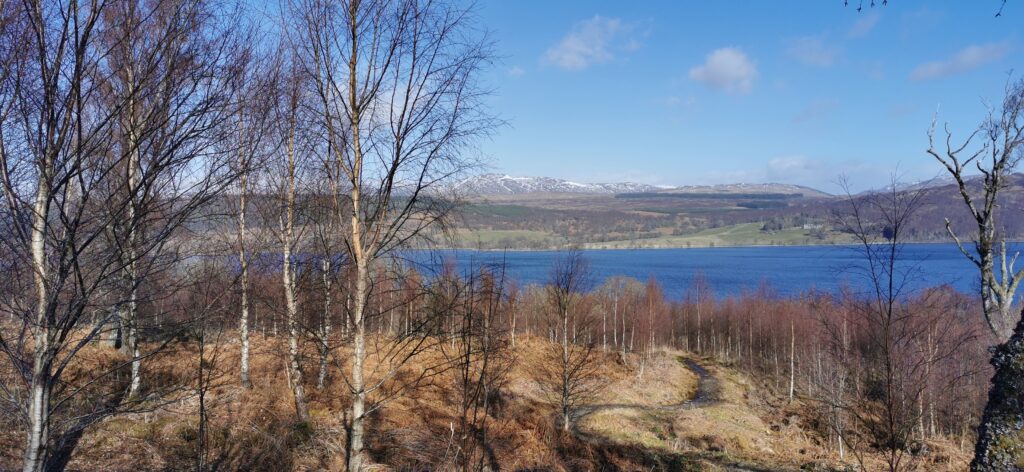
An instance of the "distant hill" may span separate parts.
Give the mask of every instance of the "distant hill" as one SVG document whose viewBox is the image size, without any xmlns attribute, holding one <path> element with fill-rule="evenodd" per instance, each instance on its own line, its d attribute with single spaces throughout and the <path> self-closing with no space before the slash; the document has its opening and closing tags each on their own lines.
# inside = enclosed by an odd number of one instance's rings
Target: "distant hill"
<svg viewBox="0 0 1024 472">
<path fill-rule="evenodd" d="M 737 183 L 733 184 L 697 185 L 681 186 L 662 190 L 661 193 L 708 194 L 745 194 L 749 195 L 766 194 L 795 195 L 813 198 L 825 198 L 833 196 L 825 192 L 806 186 L 777 183 Z"/>
<path fill-rule="evenodd" d="M 654 192 L 663 188 L 646 184 L 626 182 L 618 183 L 579 183 L 561 179 L 546 177 L 521 177 L 498 174 L 483 174 L 465 179 L 455 184 L 456 189 L 466 193 L 478 195 L 518 195 L 536 193 L 606 194 L 628 193 L 635 192 Z"/>
<path fill-rule="evenodd" d="M 502 195 L 507 196 L 533 194 L 584 194 L 605 195 L 628 194 L 657 194 L 650 196 L 684 194 L 699 194 L 703 195 L 720 194 L 770 195 L 790 195 L 808 197 L 830 197 L 827 193 L 805 186 L 775 183 L 755 184 L 744 183 L 713 185 L 661 186 L 630 182 L 602 183 L 582 183 L 556 178 L 542 177 L 513 176 L 501 174 L 483 174 L 470 177 L 454 184 L 455 189 L 471 195 L 488 196 Z"/>
<path fill-rule="evenodd" d="M 548 249 L 575 245 L 591 248 L 675 247 L 834 244 L 853 242 L 835 216 L 850 210 L 847 196 L 834 196 L 805 186 L 782 184 L 734 184 L 662 188 L 639 184 L 574 184 L 556 179 L 500 177 L 498 182 L 523 182 L 523 186 L 489 190 L 484 186 L 463 212 L 462 246 L 485 248 Z M 933 179 L 900 187 L 900 191 L 927 190 L 921 200 L 921 206 L 909 224 L 907 236 L 911 241 L 947 242 L 946 218 L 957 233 L 966 237 L 976 230 L 955 185 L 944 179 Z M 1024 218 L 1017 218 L 1024 209 L 1024 174 L 1009 176 L 999 204 L 1004 216 L 1000 221 L 1000 230 L 1011 239 L 1024 241 Z M 971 193 L 980 192 L 978 179 L 971 179 Z M 875 192 L 864 192 L 853 197 L 864 200 Z"/>
</svg>

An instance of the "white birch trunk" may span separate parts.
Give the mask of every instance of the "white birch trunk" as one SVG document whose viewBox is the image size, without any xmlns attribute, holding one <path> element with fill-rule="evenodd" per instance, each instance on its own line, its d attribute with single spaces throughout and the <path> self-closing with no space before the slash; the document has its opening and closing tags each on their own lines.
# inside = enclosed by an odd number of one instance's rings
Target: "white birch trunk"
<svg viewBox="0 0 1024 472">
<path fill-rule="evenodd" d="M 242 170 L 240 177 L 240 187 L 238 221 L 238 239 L 240 272 L 239 276 L 240 292 L 240 310 L 239 331 L 241 348 L 240 361 L 240 380 L 243 388 L 251 388 L 250 371 L 249 301 L 248 260 L 246 249 L 246 221 L 248 173 L 247 164 L 244 154 L 240 153 L 240 163 Z"/>
<path fill-rule="evenodd" d="M 34 340 L 32 374 L 29 392 L 29 420 L 24 456 L 23 472 L 41 472 L 44 468 L 48 452 L 49 436 L 50 396 L 51 392 L 50 377 L 49 320 L 47 319 L 49 294 L 49 289 L 47 281 L 48 271 L 46 263 L 45 238 L 48 216 L 50 193 L 49 179 L 52 172 L 52 159 L 46 156 L 40 170 L 32 220 L 30 251 L 31 255 L 36 293 L 36 317 L 33 335 Z"/>
<path fill-rule="evenodd" d="M 294 128 L 293 126 L 289 140 L 287 152 L 288 162 L 288 176 L 284 227 L 283 228 L 283 260 L 282 275 L 286 307 L 286 321 L 288 333 L 289 375 L 292 386 L 297 415 L 300 421 L 306 421 L 308 417 L 302 380 L 303 374 L 299 357 L 298 332 L 298 310 L 295 284 L 291 254 L 294 237 L 294 217 L 296 185 L 295 181 Z"/>
</svg>

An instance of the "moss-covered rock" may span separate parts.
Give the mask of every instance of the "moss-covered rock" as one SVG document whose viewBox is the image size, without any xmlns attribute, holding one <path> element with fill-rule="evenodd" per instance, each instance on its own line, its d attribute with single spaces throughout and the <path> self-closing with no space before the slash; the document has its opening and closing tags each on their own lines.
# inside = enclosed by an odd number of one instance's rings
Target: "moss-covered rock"
<svg viewBox="0 0 1024 472">
<path fill-rule="evenodd" d="M 979 430 L 979 439 L 976 447 L 975 458 L 971 466 L 972 471 L 1002 471 L 1024 470 L 1024 317 L 1021 318 L 1009 340 L 995 348 L 991 362 L 995 369 L 988 400 Z"/>
</svg>

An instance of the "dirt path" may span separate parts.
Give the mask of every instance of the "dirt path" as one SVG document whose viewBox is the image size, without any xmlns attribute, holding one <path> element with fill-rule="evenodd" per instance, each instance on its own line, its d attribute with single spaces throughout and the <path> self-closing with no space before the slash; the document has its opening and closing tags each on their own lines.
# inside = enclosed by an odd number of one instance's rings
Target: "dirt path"
<svg viewBox="0 0 1024 472">
<path fill-rule="evenodd" d="M 678 359 L 698 376 L 697 390 L 692 398 L 677 404 L 663 405 L 653 405 L 618 403 L 611 403 L 587 405 L 579 407 L 572 413 L 574 429 L 578 436 L 581 432 L 577 429 L 580 421 L 587 416 L 600 411 L 619 409 L 629 409 L 652 412 L 658 412 L 682 410 L 706 407 L 720 401 L 720 392 L 719 381 L 705 368 L 692 359 Z"/>
<path fill-rule="evenodd" d="M 575 436 L 592 444 L 610 448 L 623 448 L 624 446 L 599 435 L 582 431 L 579 427 L 581 420 L 594 413 L 611 410 L 626 409 L 644 412 L 668 412 L 702 408 L 714 405 L 721 401 L 721 392 L 720 381 L 704 367 L 692 359 L 681 358 L 677 359 L 698 376 L 697 388 L 692 398 L 677 404 L 663 405 L 653 405 L 618 403 L 612 403 L 588 405 L 577 408 L 572 414 L 573 420 L 572 431 Z M 757 472 L 773 470 L 745 464 L 719 461 L 711 457 L 704 457 L 700 454 L 679 454 L 645 449 L 643 453 L 652 470 L 677 470 L 672 464 L 698 459 L 713 463 L 727 471 L 738 472 Z"/>
</svg>

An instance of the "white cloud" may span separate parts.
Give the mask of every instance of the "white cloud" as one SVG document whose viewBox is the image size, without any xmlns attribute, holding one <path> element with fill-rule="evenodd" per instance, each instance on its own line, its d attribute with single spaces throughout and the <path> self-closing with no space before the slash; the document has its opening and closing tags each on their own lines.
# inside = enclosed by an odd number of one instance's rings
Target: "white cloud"
<svg viewBox="0 0 1024 472">
<path fill-rule="evenodd" d="M 869 34 L 877 24 L 880 18 L 880 15 L 877 11 L 871 10 L 855 22 L 851 27 L 847 35 L 851 38 L 860 38 Z"/>
<path fill-rule="evenodd" d="M 524 69 L 518 66 L 514 66 L 507 71 L 508 75 L 514 78 L 517 78 L 523 76 L 526 72 Z"/>
<path fill-rule="evenodd" d="M 544 58 L 547 62 L 567 70 L 582 70 L 594 64 L 604 63 L 613 60 L 616 49 L 632 50 L 640 47 L 634 38 L 621 39 L 628 34 L 631 28 L 626 25 L 618 18 L 607 18 L 598 16 L 576 23 L 570 32 L 557 44 L 546 51 Z M 619 45 L 620 39 L 624 44 Z"/>
<path fill-rule="evenodd" d="M 745 94 L 750 92 L 758 75 L 756 65 L 739 49 L 732 46 L 715 50 L 708 54 L 704 63 L 690 69 L 689 77 L 694 80 L 702 82 L 711 87 L 725 91 L 729 93 Z"/>
<path fill-rule="evenodd" d="M 818 37 L 802 37 L 790 41 L 786 52 L 792 57 L 805 64 L 820 67 L 827 67 L 832 65 L 840 53 L 840 51 L 838 47 L 828 45 Z"/>
<path fill-rule="evenodd" d="M 919 81 L 943 78 L 969 71 L 984 65 L 1001 59 L 1009 53 L 1011 47 L 1005 42 L 969 46 L 959 51 L 948 59 L 921 64 L 911 72 L 909 78 L 915 81 Z"/>
</svg>

